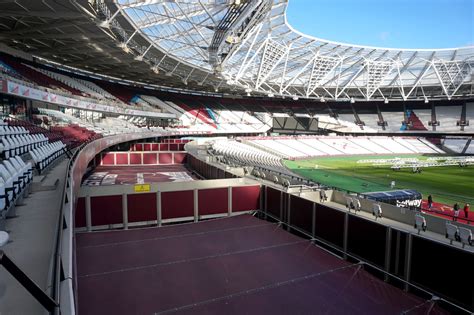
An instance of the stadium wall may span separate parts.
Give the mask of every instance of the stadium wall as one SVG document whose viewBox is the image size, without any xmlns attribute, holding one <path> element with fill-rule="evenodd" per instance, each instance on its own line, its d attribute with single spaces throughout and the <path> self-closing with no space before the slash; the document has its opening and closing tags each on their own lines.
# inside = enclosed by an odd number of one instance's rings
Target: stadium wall
<svg viewBox="0 0 474 315">
<path fill-rule="evenodd" d="M 458 271 L 464 266 L 471 266 L 474 262 L 472 253 L 425 238 L 406 231 L 381 224 L 317 202 L 314 194 L 297 196 L 271 186 L 245 182 L 240 179 L 225 179 L 237 176 L 189 154 L 188 164 L 206 178 L 221 178 L 222 181 L 202 181 L 202 186 L 183 186 L 183 183 L 174 183 L 145 192 L 117 193 L 105 196 L 99 194 L 89 197 L 90 205 L 87 205 L 86 196 L 79 195 L 81 180 L 90 161 L 103 150 L 116 144 L 143 138 L 157 137 L 157 134 L 141 135 L 134 134 L 109 137 L 97 140 L 82 148 L 70 165 L 71 170 L 65 188 L 63 215 L 65 227 L 59 230 L 62 240 L 59 253 L 63 272 L 60 283 L 60 294 L 61 309 L 69 313 L 75 313 L 76 282 L 74 256 L 74 229 L 76 225 L 83 227 L 88 226 L 85 208 L 90 207 L 90 228 L 117 224 L 123 228 L 127 220 L 129 226 L 138 222 L 150 222 L 158 224 L 160 209 L 162 223 L 185 219 L 194 220 L 201 218 L 225 215 L 229 215 L 229 208 L 233 212 L 260 209 L 262 214 L 268 219 L 279 220 L 291 232 L 302 234 L 347 259 L 359 259 L 404 280 L 433 292 L 446 299 L 470 309 L 474 309 L 472 288 L 461 285 Z M 456 268 L 456 272 L 441 272 L 447 269 Z M 388 280 L 399 286 L 400 281 Z M 206 186 L 206 182 L 213 184 L 211 188 Z M 227 188 L 232 182 L 236 185 Z M 79 213 L 75 213 L 76 205 Z"/>
<path fill-rule="evenodd" d="M 398 207 L 384 203 L 380 203 L 382 209 L 383 217 L 389 219 L 409 225 L 413 225 L 415 221 L 415 215 L 417 212 Z M 441 217 L 428 214 L 423 214 L 430 231 L 443 235 L 445 234 L 446 228 L 446 219 Z M 340 191 L 333 190 L 332 194 L 332 198 L 331 200 L 337 203 L 345 205 L 346 203 L 346 197 L 355 197 L 352 195 L 348 195 Z M 372 214 L 373 201 L 360 198 L 359 200 L 361 204 L 361 210 Z M 471 230 L 474 234 L 474 226 L 464 224 L 457 222 L 456 224 Z"/>
<path fill-rule="evenodd" d="M 183 182 L 169 182 L 156 184 L 122 185 L 90 187 L 85 186 L 81 188 L 75 214 L 75 223 L 76 231 L 89 231 L 103 229 L 129 228 L 134 226 L 153 225 L 160 225 L 168 223 L 190 221 L 197 221 L 205 219 L 228 216 L 260 209 L 260 184 L 252 180 L 241 178 Z"/>
<path fill-rule="evenodd" d="M 470 252 L 435 241 L 411 232 L 389 226 L 316 202 L 314 196 L 296 196 L 275 188 L 263 185 L 262 192 L 264 200 L 263 213 L 271 219 L 283 222 L 289 231 L 300 233 L 312 238 L 318 243 L 333 250 L 339 255 L 347 259 L 355 258 L 367 262 L 384 271 L 403 280 L 437 294 L 446 299 L 469 309 L 474 309 L 474 301 L 472 287 L 467 281 L 468 289 L 459 283 L 460 279 L 456 272 L 439 272 L 460 265 L 470 266 L 474 261 L 474 255 Z M 388 277 L 387 281 L 399 286 L 400 282 Z M 396 211 L 400 212 L 400 207 Z"/>
<path fill-rule="evenodd" d="M 185 151 L 180 152 L 170 151 L 155 152 L 151 151 L 133 151 L 131 152 L 125 151 L 119 152 L 105 152 L 98 154 L 94 160 L 94 166 L 126 166 L 149 165 L 160 165 L 185 164 L 187 155 Z"/>
</svg>

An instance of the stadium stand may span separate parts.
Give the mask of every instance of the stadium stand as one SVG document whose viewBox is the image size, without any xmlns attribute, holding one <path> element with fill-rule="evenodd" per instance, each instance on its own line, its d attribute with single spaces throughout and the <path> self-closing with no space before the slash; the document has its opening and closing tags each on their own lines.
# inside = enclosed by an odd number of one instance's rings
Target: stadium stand
<svg viewBox="0 0 474 315">
<path fill-rule="evenodd" d="M 84 8 L 78 1 L 0 1 L 0 23 L 6 31 L 0 30 L 0 301 L 0 314 L 117 314 L 173 312 L 199 314 L 282 314 L 305 313 L 418 314 L 473 313 L 473 293 L 460 285 L 458 276 L 431 268 L 433 254 L 439 267 L 461 261 L 470 267 L 473 256 L 473 212 L 469 212 L 470 194 L 445 192 L 447 185 L 422 177 L 445 169 L 466 176 L 474 164 L 472 84 L 472 50 L 468 48 L 441 51 L 381 49 L 315 40 L 286 27 L 286 1 L 192 1 L 186 4 L 173 1 L 91 1 Z M 367 198 L 372 192 L 387 196 L 395 188 L 397 192 L 389 202 Z M 408 198 L 404 180 L 421 188 Z M 147 38 L 163 27 L 164 38 Z M 428 205 L 423 188 L 436 199 Z M 454 212 L 451 201 L 466 207 Z"/>
<path fill-rule="evenodd" d="M 276 155 L 287 158 L 305 158 L 313 156 L 345 155 L 384 154 L 400 154 L 443 154 L 444 152 L 425 139 L 419 138 L 375 137 L 316 137 L 278 137 L 268 138 L 264 137 L 256 138 L 238 138 L 243 142 L 249 144 Z"/>
<path fill-rule="evenodd" d="M 386 126 L 386 130 L 393 132 L 403 131 L 406 130 L 406 126 L 403 123 L 405 120 L 403 112 L 383 112 L 381 113 L 382 115 L 384 120 L 387 124 Z"/>
<path fill-rule="evenodd" d="M 469 122 L 469 125 L 465 127 L 467 129 L 464 129 L 472 132 L 474 129 L 474 103 L 467 103 L 466 106 L 466 123 Z"/>
<path fill-rule="evenodd" d="M 446 138 L 443 143 L 443 146 L 455 153 L 463 153 L 470 138 Z"/>
<path fill-rule="evenodd" d="M 457 126 L 457 122 L 461 119 L 461 106 L 436 106 L 436 117 L 439 122 L 439 126 L 435 127 L 437 131 L 442 131 L 447 132 L 458 131 L 461 129 Z"/>
</svg>

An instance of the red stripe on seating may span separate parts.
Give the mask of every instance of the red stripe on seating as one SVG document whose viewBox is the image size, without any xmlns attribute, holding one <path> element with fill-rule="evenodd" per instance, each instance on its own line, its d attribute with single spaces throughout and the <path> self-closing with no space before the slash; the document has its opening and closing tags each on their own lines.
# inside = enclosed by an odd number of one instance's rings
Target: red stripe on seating
<svg viewBox="0 0 474 315">
<path fill-rule="evenodd" d="M 163 143 L 159 144 L 159 151 L 169 151 L 169 145 L 166 143 Z"/>
<path fill-rule="evenodd" d="M 152 146 L 152 151 L 159 151 L 159 144 L 155 143 L 153 143 Z"/>
<path fill-rule="evenodd" d="M 135 145 L 135 150 L 138 151 L 143 151 L 143 144 L 138 143 L 136 144 Z"/>
</svg>

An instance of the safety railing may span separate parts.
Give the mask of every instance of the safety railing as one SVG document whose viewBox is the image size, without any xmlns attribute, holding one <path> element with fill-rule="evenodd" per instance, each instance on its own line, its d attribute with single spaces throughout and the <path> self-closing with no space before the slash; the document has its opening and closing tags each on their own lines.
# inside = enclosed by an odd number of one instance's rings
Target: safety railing
<svg viewBox="0 0 474 315">
<path fill-rule="evenodd" d="M 45 292 L 25 273 L 8 257 L 4 251 L 0 250 L 0 265 L 12 275 L 12 277 L 16 279 L 33 297 L 37 301 L 44 307 L 46 311 L 52 314 L 58 306 L 57 302 Z"/>
<path fill-rule="evenodd" d="M 384 279 L 384 281 L 394 280 L 403 285 L 405 291 L 410 291 L 410 288 L 417 292 L 418 296 L 421 294 L 429 298 L 428 302 L 437 303 L 444 307 L 448 307 L 452 311 L 457 314 L 471 314 L 473 312 L 440 296 L 423 287 L 406 280 L 383 269 L 353 254 L 342 248 L 338 248 L 338 247 L 320 237 L 307 232 L 293 225 L 283 221 L 269 213 L 265 211 L 260 210 L 255 213 L 261 218 L 267 218 L 267 217 L 276 222 L 282 227 L 286 227 L 309 239 L 314 245 L 325 251 L 327 251 L 341 259 L 348 260 L 356 262 L 362 266 L 368 271 L 379 273 Z M 403 314 L 407 314 L 412 310 L 408 310 Z"/>
</svg>

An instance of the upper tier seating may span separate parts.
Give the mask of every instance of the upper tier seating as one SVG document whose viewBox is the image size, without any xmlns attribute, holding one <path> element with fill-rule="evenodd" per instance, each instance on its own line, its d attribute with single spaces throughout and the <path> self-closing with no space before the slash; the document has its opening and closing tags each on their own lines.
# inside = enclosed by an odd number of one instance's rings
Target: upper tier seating
<svg viewBox="0 0 474 315">
<path fill-rule="evenodd" d="M 407 117 L 408 123 L 407 130 L 428 130 L 426 126 L 428 126 L 428 122 L 424 123 L 417 114 L 418 112 L 424 117 L 427 115 L 431 116 L 430 111 L 422 110 L 417 111 L 417 113 L 411 110 L 407 110 Z"/>
<path fill-rule="evenodd" d="M 385 122 L 387 123 L 386 128 L 387 131 L 396 132 L 403 130 L 403 126 L 402 122 L 404 121 L 404 116 L 403 112 L 382 112 L 382 116 L 383 116 Z"/>
<path fill-rule="evenodd" d="M 113 96 L 121 101 L 126 104 L 129 104 L 132 99 L 136 94 L 137 93 L 133 90 L 123 85 L 110 83 L 111 82 L 99 81 L 95 81 L 94 83 L 106 91 Z"/>
<path fill-rule="evenodd" d="M 380 131 L 384 129 L 380 126 L 378 124 L 379 119 L 378 114 L 374 113 L 375 114 L 358 114 L 359 118 L 364 124 L 363 130 L 367 132 L 370 132 L 371 130 L 376 131 Z"/>
<path fill-rule="evenodd" d="M 431 120 L 431 110 L 429 109 L 418 109 L 413 111 L 413 112 L 421 123 L 424 125 L 422 126 L 417 125 L 415 121 L 414 122 L 414 130 L 432 130 L 432 127 L 428 124 Z"/>
<path fill-rule="evenodd" d="M 466 105 L 466 121 L 470 122 L 469 123 L 469 126 L 465 126 L 465 131 L 473 132 L 474 130 L 474 103 L 469 103 L 467 104 Z"/>
<path fill-rule="evenodd" d="M 40 86 L 42 86 L 54 89 L 59 89 L 70 92 L 74 95 L 82 95 L 81 91 L 70 87 L 65 84 L 50 77 L 38 71 L 34 68 L 26 65 L 22 63 L 15 58 L 7 56 L 2 56 L 1 59 L 7 64 L 13 68 L 22 76 L 35 83 Z"/>
<path fill-rule="evenodd" d="M 456 124 L 461 118 L 461 114 L 462 106 L 435 106 L 436 113 L 436 117 L 439 122 L 439 126 L 435 127 L 437 131 L 452 132 L 460 132 L 460 127 Z"/>
<path fill-rule="evenodd" d="M 80 91 L 85 96 L 90 96 L 99 99 L 105 98 L 103 95 L 90 88 L 86 85 L 76 79 L 60 73 L 51 71 L 45 69 L 39 68 L 34 68 L 30 66 L 34 70 L 38 71 L 44 74 L 53 79 L 63 83 L 73 89 Z"/>
</svg>

